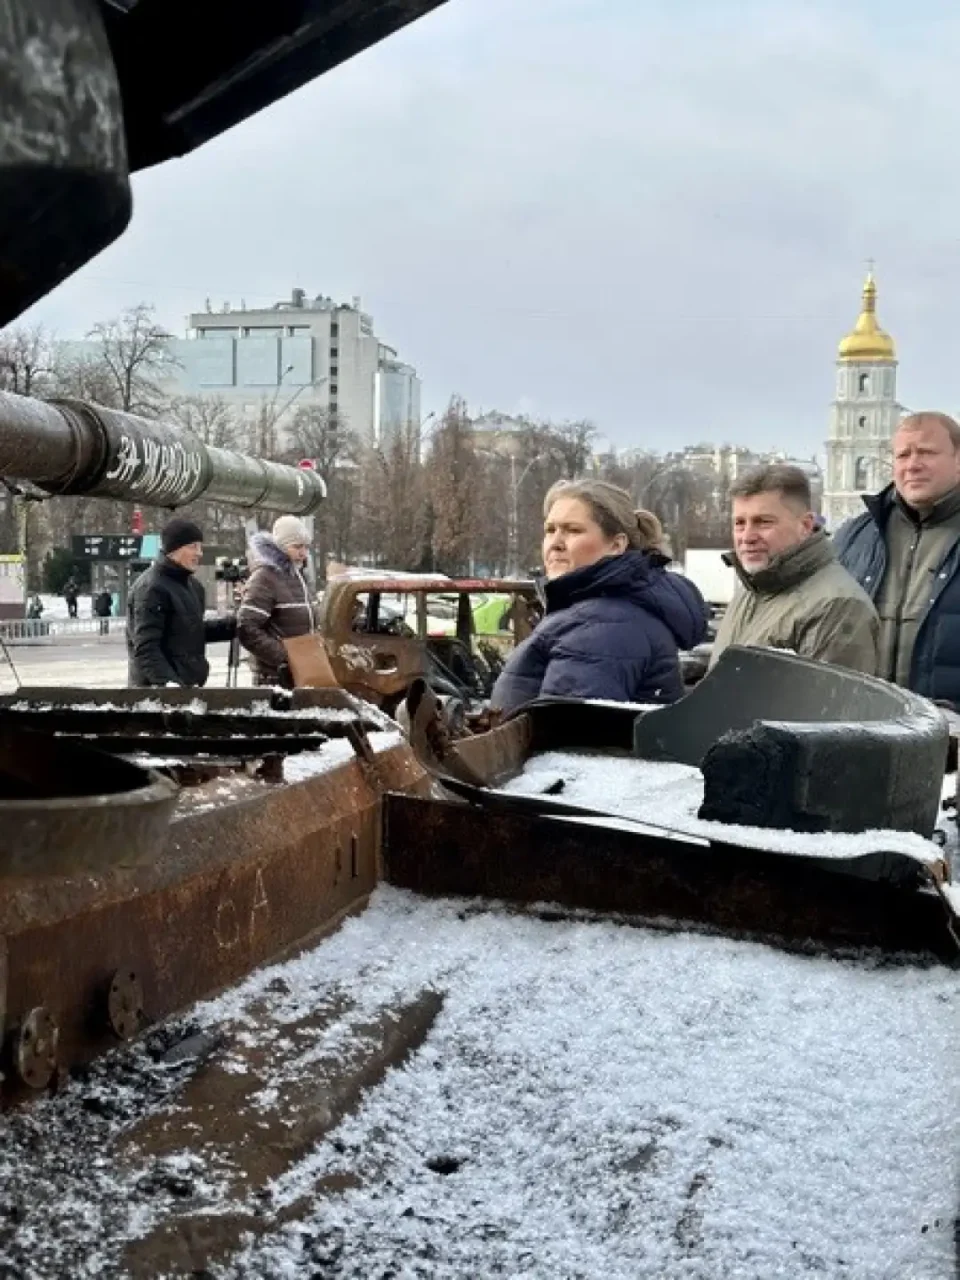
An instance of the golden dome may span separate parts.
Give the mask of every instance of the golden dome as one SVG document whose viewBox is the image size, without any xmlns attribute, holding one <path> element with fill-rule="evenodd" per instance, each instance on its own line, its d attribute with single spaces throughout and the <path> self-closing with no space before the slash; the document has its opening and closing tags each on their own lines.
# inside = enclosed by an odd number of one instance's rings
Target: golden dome
<svg viewBox="0 0 960 1280">
<path fill-rule="evenodd" d="M 853 330 L 839 344 L 838 357 L 841 362 L 896 362 L 896 353 L 893 339 L 879 327 L 876 318 L 876 285 L 872 271 L 867 274 L 862 293 L 862 308 Z"/>
</svg>

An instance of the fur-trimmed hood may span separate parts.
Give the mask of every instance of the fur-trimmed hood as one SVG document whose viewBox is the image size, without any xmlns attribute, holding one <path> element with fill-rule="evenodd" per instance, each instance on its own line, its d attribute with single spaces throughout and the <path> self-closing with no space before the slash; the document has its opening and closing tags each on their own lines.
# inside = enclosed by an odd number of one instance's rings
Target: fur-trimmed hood
<svg viewBox="0 0 960 1280">
<path fill-rule="evenodd" d="M 271 535 L 263 532 L 257 532 L 252 535 L 249 542 L 249 551 L 248 562 L 251 570 L 261 566 L 267 566 L 279 572 L 290 574 L 298 573 L 298 569 L 288 555 L 277 543 Z"/>
</svg>

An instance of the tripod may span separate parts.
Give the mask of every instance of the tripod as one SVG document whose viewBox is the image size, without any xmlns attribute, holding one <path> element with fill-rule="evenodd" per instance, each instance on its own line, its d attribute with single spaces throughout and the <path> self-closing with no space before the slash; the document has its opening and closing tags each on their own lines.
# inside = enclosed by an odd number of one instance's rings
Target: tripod
<svg viewBox="0 0 960 1280">
<path fill-rule="evenodd" d="M 238 680 L 240 660 L 240 646 L 239 635 L 235 632 L 229 641 L 227 676 L 227 688 L 238 688 Z"/>
</svg>

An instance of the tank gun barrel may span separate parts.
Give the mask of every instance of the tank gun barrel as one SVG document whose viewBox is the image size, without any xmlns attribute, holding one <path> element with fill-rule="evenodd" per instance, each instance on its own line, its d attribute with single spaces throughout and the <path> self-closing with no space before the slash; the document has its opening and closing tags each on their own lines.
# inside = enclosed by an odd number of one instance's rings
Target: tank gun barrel
<svg viewBox="0 0 960 1280">
<path fill-rule="evenodd" d="M 0 391 L 0 476 L 7 479 L 29 481 L 51 494 L 96 496 L 173 509 L 200 499 L 244 508 L 278 510 L 302 516 L 316 510 L 327 494 L 324 480 L 314 472 L 207 445 L 189 428 L 77 400 L 41 401 Z"/>
</svg>

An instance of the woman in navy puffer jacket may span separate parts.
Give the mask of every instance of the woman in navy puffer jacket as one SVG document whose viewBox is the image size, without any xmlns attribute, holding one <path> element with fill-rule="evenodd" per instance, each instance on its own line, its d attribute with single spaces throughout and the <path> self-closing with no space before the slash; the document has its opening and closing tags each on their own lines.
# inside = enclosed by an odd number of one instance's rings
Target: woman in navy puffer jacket
<svg viewBox="0 0 960 1280">
<path fill-rule="evenodd" d="M 663 533 L 658 519 L 647 511 L 634 511 L 629 493 L 605 482 L 588 480 L 555 484 L 546 495 L 544 547 L 546 614 L 534 632 L 512 653 L 493 690 L 491 705 L 507 713 L 538 697 L 554 696 L 650 703 L 674 702 L 683 695 L 678 653 L 703 641 L 707 631 L 707 608 L 697 588 L 688 579 L 666 571 L 667 558 L 659 551 Z"/>
</svg>

